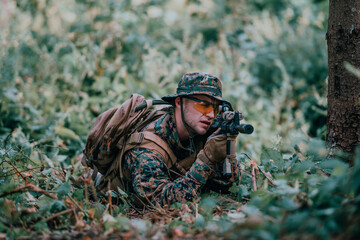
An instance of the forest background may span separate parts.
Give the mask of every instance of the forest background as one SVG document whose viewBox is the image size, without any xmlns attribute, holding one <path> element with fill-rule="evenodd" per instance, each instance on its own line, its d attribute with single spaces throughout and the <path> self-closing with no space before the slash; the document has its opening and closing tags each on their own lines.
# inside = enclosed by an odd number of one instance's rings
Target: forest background
<svg viewBox="0 0 360 240">
<path fill-rule="evenodd" d="M 324 0 L 171 0 L 167 1 L 151 0 L 98 1 L 92 0 L 33 0 L 11 1 L 1 0 L 0 5 L 0 166 L 0 239 L 74 237 L 88 239 L 96 237 L 149 238 L 190 238 L 231 239 L 245 237 L 260 239 L 284 239 L 296 237 L 311 239 L 352 239 L 359 235 L 360 153 L 355 157 L 354 165 L 350 170 L 347 163 L 334 157 L 330 158 L 325 143 L 327 103 L 327 52 L 325 36 L 327 29 L 328 1 Z M 234 185 L 230 195 L 208 194 L 194 202 L 155 211 L 134 209 L 128 202 L 125 192 L 121 197 L 122 204 L 116 205 L 106 202 L 88 200 L 85 189 L 78 187 L 78 183 L 93 184 L 81 178 L 83 168 L 75 158 L 83 150 L 87 136 L 95 119 L 100 113 L 125 101 L 135 92 L 153 100 L 174 92 L 182 73 L 200 70 L 217 75 L 222 79 L 224 87 L 223 94 L 256 130 L 252 135 L 238 136 L 237 156 L 243 167 L 242 184 Z"/>
</svg>

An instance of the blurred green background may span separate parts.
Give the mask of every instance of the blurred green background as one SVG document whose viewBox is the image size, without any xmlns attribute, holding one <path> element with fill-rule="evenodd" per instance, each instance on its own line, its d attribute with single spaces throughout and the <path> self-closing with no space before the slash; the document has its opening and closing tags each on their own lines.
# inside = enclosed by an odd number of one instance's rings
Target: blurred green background
<svg viewBox="0 0 360 240">
<path fill-rule="evenodd" d="M 133 93 L 138 93 L 150 98 L 159 98 L 166 94 L 175 92 L 178 80 L 184 72 L 197 71 L 210 72 L 220 77 L 224 84 L 224 97 L 245 115 L 246 121 L 254 125 L 255 133 L 250 136 L 240 136 L 239 147 L 257 158 L 263 146 L 269 147 L 280 142 L 284 152 L 289 151 L 297 140 L 312 137 L 324 138 L 326 113 L 327 69 L 327 53 L 325 37 L 328 1 L 302 0 L 258 0 L 254 1 L 232 0 L 225 1 L 215 0 L 131 0 L 120 1 L 70 0 L 59 1 L 45 0 L 1 1 L 0 63 L 1 73 L 0 137 L 4 138 L 14 130 L 28 140 L 40 143 L 49 142 L 65 146 L 71 150 L 71 155 L 81 151 L 95 117 L 102 112 L 121 103 Z"/>
</svg>

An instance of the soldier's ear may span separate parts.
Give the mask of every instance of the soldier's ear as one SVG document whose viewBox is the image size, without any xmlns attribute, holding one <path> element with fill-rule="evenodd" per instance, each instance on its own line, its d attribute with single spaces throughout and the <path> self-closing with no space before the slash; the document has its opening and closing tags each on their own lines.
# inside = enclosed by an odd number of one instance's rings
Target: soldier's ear
<svg viewBox="0 0 360 240">
<path fill-rule="evenodd" d="M 178 107 L 180 107 L 180 97 L 176 97 L 174 101 L 176 109 Z"/>
</svg>

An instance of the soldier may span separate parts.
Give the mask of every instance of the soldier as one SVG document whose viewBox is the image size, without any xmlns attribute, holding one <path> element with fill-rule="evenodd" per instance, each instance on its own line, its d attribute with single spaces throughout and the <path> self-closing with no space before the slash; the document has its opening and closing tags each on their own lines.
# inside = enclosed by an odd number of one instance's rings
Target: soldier
<svg viewBox="0 0 360 240">
<path fill-rule="evenodd" d="M 170 149 L 177 161 L 169 165 L 169 159 L 165 159 L 163 154 L 158 151 L 147 148 L 137 147 L 125 153 L 123 161 L 124 183 L 126 190 L 133 193 L 143 202 L 149 202 L 153 205 L 158 206 L 170 205 L 176 202 L 184 202 L 194 200 L 204 187 L 207 182 L 214 177 L 215 165 L 223 162 L 226 156 L 226 136 L 213 134 L 209 136 L 208 131 L 219 109 L 220 103 L 225 102 L 231 106 L 227 101 L 222 98 L 222 88 L 220 79 L 213 75 L 206 73 L 195 72 L 184 74 L 178 85 L 177 94 L 167 95 L 162 98 L 173 106 L 166 114 L 146 126 L 141 132 L 150 132 L 160 137 L 168 146 L 164 149 Z"/>
</svg>

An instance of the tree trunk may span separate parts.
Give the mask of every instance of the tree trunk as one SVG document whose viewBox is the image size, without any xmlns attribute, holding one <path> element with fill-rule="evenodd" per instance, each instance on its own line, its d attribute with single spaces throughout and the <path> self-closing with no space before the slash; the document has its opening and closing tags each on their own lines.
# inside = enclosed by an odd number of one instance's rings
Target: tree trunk
<svg viewBox="0 0 360 240">
<path fill-rule="evenodd" d="M 356 147 L 360 142 L 360 79 L 345 69 L 344 63 L 347 62 L 359 69 L 360 67 L 360 0 L 330 0 L 327 38 L 328 48 L 328 70 L 329 74 L 328 83 L 328 103 L 327 126 L 327 143 L 329 148 L 337 148 L 353 154 Z"/>
</svg>

